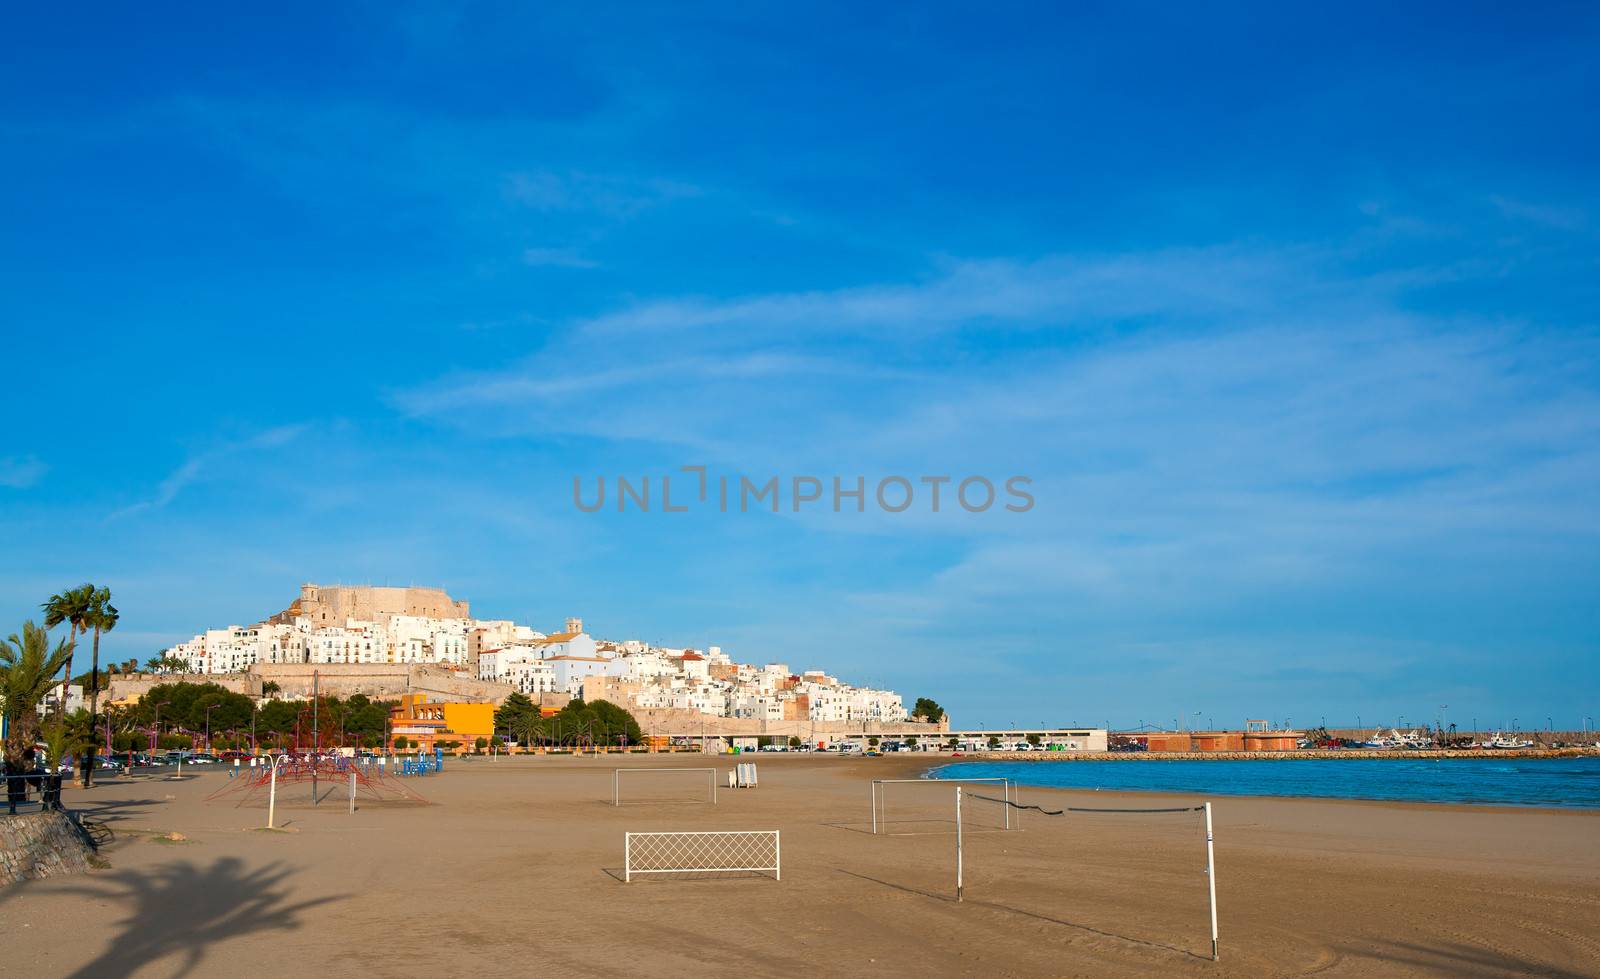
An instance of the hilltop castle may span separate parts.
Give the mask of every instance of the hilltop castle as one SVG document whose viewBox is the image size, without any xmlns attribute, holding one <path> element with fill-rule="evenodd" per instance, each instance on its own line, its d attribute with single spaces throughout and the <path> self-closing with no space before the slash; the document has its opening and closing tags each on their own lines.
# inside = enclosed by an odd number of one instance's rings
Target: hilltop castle
<svg viewBox="0 0 1600 979">
<path fill-rule="evenodd" d="M 302 616 L 315 626 L 342 626 L 346 620 L 385 621 L 391 616 L 413 616 L 434 619 L 470 619 L 469 602 L 453 600 L 443 589 L 414 587 L 330 586 L 302 584 L 299 596 L 288 608 L 265 621 L 271 624 L 289 624 Z"/>
</svg>

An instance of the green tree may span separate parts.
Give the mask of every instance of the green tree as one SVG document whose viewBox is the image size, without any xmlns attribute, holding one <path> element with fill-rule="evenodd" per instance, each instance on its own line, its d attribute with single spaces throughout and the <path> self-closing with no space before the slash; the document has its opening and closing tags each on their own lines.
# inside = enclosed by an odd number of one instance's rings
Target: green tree
<svg viewBox="0 0 1600 979">
<path fill-rule="evenodd" d="M 1026 740 L 1030 746 L 1037 748 L 1041 742 L 1041 736 L 1036 733 L 1031 733 L 1026 735 Z"/>
<path fill-rule="evenodd" d="M 273 700 L 261 705 L 256 716 L 257 730 L 275 736 L 281 743 L 284 738 L 294 732 L 299 715 L 299 708 L 294 704 L 279 700 Z"/>
<path fill-rule="evenodd" d="M 68 652 L 59 700 L 59 709 L 65 710 L 67 681 L 70 677 L 77 635 L 85 630 L 86 621 L 92 610 L 96 588 L 90 582 L 51 596 L 41 607 L 44 612 L 44 625 L 47 630 L 66 622 L 69 627 L 69 637 L 66 648 Z"/>
<path fill-rule="evenodd" d="M 795 749 L 802 747 L 802 741 L 796 736 L 791 736 L 788 740 L 788 748 Z"/>
<path fill-rule="evenodd" d="M 945 717 L 945 711 L 941 706 L 930 698 L 920 697 L 916 700 L 911 716 L 915 719 L 919 719 L 931 723 L 938 723 Z"/>
<path fill-rule="evenodd" d="M 97 742 L 99 676 L 99 647 L 102 634 L 110 631 L 118 624 L 119 612 L 110 602 L 111 594 L 108 588 L 101 587 L 93 591 L 89 608 L 84 620 L 86 627 L 93 630 L 92 663 L 90 674 L 89 695 L 89 727 L 87 736 L 91 745 Z M 86 787 L 92 784 L 94 766 L 91 755 L 82 766 L 82 784 Z"/>
<path fill-rule="evenodd" d="M 503 702 L 494 715 L 494 725 L 497 730 L 506 730 L 516 736 L 529 727 L 528 718 L 538 719 L 540 712 L 537 706 L 522 692 L 514 692 Z"/>
<path fill-rule="evenodd" d="M 393 740 L 393 746 L 396 751 L 404 751 L 409 745 L 408 739 L 402 735 L 396 735 Z"/>
<path fill-rule="evenodd" d="M 572 700 L 544 727 L 546 732 L 552 729 L 558 733 L 560 742 L 578 745 L 586 745 L 592 742 L 601 745 L 615 745 L 620 743 L 639 744 L 643 739 L 642 731 L 630 712 L 615 704 L 602 700 L 586 703 L 581 700 Z"/>
<path fill-rule="evenodd" d="M 81 708 L 65 716 L 58 714 L 41 725 L 40 735 L 46 746 L 46 766 L 48 771 L 55 773 L 65 758 L 88 755 L 92 758 L 94 742 L 92 738 L 88 713 Z"/>
<path fill-rule="evenodd" d="M 271 697 L 281 692 L 281 686 L 275 681 L 268 681 L 262 683 L 262 697 Z"/>
<path fill-rule="evenodd" d="M 0 698 L 7 724 L 7 733 L 4 744 L 6 760 L 20 765 L 24 751 L 36 742 L 39 731 L 38 705 L 52 685 L 55 676 L 71 663 L 71 650 L 68 642 L 62 641 L 51 651 L 47 631 L 30 620 L 24 623 L 21 635 L 12 634 L 0 648 Z"/>
<path fill-rule="evenodd" d="M 188 672 L 189 664 L 181 658 L 168 656 L 164 649 L 158 656 L 150 657 L 145 663 L 145 672 L 160 674 L 176 674 Z"/>
<path fill-rule="evenodd" d="M 476 752 L 482 754 L 489 746 L 489 739 L 482 736 L 476 738 L 474 746 Z"/>
<path fill-rule="evenodd" d="M 987 740 L 987 746 L 992 750 L 998 748 L 1000 743 L 999 738 L 994 735 L 990 735 Z"/>
</svg>

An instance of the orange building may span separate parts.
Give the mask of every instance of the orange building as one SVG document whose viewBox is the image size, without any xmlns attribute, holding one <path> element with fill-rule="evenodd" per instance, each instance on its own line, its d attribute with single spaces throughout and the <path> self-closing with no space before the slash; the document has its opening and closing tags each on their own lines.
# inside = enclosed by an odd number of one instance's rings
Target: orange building
<svg viewBox="0 0 1600 979">
<path fill-rule="evenodd" d="M 1244 750 L 1244 739 L 1242 734 L 1238 732 L 1215 731 L 1195 732 L 1191 735 L 1193 752 L 1231 752 Z"/>
<path fill-rule="evenodd" d="M 1185 733 L 1151 733 L 1146 735 L 1136 736 L 1136 740 L 1143 740 L 1148 750 L 1152 752 L 1186 752 L 1191 750 L 1191 737 Z"/>
<path fill-rule="evenodd" d="M 1297 751 L 1300 733 L 1292 731 L 1257 731 L 1246 733 L 1243 737 L 1245 751 Z"/>
<path fill-rule="evenodd" d="M 432 751 L 436 744 L 454 742 L 463 750 L 473 750 L 478 738 L 493 738 L 495 705 L 487 703 L 431 702 L 423 694 L 407 694 L 391 709 L 390 738 L 404 737 L 409 747 L 420 747 L 425 751 Z"/>
</svg>

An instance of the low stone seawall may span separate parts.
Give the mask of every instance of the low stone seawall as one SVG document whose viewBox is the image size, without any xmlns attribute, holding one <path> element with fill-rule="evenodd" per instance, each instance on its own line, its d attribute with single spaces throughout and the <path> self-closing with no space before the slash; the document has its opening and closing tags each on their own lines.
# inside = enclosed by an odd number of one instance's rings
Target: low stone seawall
<svg viewBox="0 0 1600 979">
<path fill-rule="evenodd" d="M 1470 750 L 1311 749 L 1290 751 L 1220 752 L 1144 752 L 994 751 L 962 752 L 962 759 L 993 761 L 1063 761 L 1096 762 L 1189 760 L 1208 761 L 1231 760 L 1300 760 L 1389 759 L 1492 758 L 1496 759 L 1529 758 L 1545 759 L 1571 757 L 1600 756 L 1600 750 L 1589 748 L 1565 748 L 1561 749 Z"/>
<path fill-rule="evenodd" d="M 89 867 L 89 857 L 92 851 L 68 816 L 64 812 L 48 810 L 11 816 L 0 816 L 0 886 L 26 879 L 37 879 L 87 871 Z"/>
</svg>

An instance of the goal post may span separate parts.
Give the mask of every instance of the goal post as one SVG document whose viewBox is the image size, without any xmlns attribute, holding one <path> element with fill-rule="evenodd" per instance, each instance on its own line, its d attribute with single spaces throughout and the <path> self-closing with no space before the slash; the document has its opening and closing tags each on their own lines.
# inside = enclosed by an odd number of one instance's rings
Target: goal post
<svg viewBox="0 0 1600 979">
<path fill-rule="evenodd" d="M 709 782 L 703 797 L 687 798 L 675 801 L 717 803 L 718 772 L 714 767 L 698 768 L 622 768 L 613 770 L 613 784 L 612 803 L 614 807 L 623 804 L 624 783 L 642 780 L 649 782 L 671 781 L 675 780 L 682 784 L 697 785 L 699 778 L 703 777 Z M 696 789 L 694 795 L 700 796 L 700 791 Z M 649 778 L 656 775 L 660 778 Z"/>
<path fill-rule="evenodd" d="M 630 883 L 635 875 L 652 875 L 726 873 L 772 873 L 774 881 L 781 881 L 781 831 L 756 831 L 626 832 L 625 837 L 624 883 Z"/>
<path fill-rule="evenodd" d="M 1070 814 L 1128 816 L 1183 814 L 1199 814 L 1203 821 L 1204 859 L 1203 872 L 1205 879 L 1212 961 L 1219 961 L 1218 916 L 1216 894 L 1212 803 L 1208 801 L 1196 806 L 1138 808 L 1084 807 L 1063 806 L 1058 809 L 1050 809 L 1040 805 L 1024 805 L 1008 795 L 1004 798 L 982 794 L 976 789 L 957 786 L 955 800 L 956 840 L 956 901 L 963 902 L 965 861 L 964 844 L 964 824 L 971 822 L 976 802 L 1008 810 L 1032 810 L 1045 817 L 1064 817 Z"/>
<path fill-rule="evenodd" d="M 997 776 L 954 779 L 873 779 L 871 785 L 872 834 L 888 833 L 888 816 L 889 796 L 894 785 L 940 786 L 959 787 L 963 785 L 976 785 L 988 788 L 1001 794 L 1008 804 L 1015 799 L 1015 784 L 1010 778 Z M 1012 806 L 1006 805 L 999 820 L 1003 828 L 1009 830 L 1019 825 L 1012 811 Z M 940 816 L 941 822 L 948 817 Z"/>
</svg>

